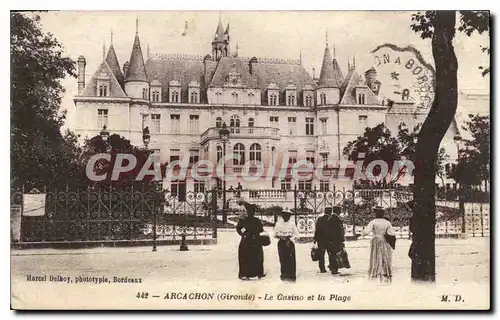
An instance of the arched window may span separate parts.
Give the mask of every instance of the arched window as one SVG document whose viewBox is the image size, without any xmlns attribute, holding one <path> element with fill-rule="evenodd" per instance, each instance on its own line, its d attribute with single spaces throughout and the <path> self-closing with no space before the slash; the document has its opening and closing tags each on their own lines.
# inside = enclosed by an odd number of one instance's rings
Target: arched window
<svg viewBox="0 0 500 320">
<path fill-rule="evenodd" d="M 221 158 L 222 160 L 223 155 L 223 151 L 221 146 L 217 146 L 216 150 L 217 156 L 217 164 L 220 160 Z"/>
<path fill-rule="evenodd" d="M 99 96 L 103 96 L 103 86 L 101 86 L 103 85 L 99 86 Z"/>
<path fill-rule="evenodd" d="M 240 133 L 240 130 L 238 129 L 240 126 L 240 120 L 238 115 L 232 115 L 230 121 L 231 133 Z"/>
<path fill-rule="evenodd" d="M 259 144 L 255 143 L 250 146 L 250 160 L 253 161 L 261 161 L 261 147 Z"/>
<path fill-rule="evenodd" d="M 234 146 L 233 151 L 233 153 L 236 157 L 241 156 L 241 157 L 239 160 L 235 158 L 233 158 L 233 165 L 244 165 L 245 161 L 245 148 L 243 144 L 239 143 L 238 143 Z"/>
<path fill-rule="evenodd" d="M 147 99 L 149 98 L 148 95 L 148 90 L 147 88 L 143 88 L 142 93 L 142 97 L 143 99 Z"/>
<path fill-rule="evenodd" d="M 221 117 L 217 117 L 216 120 L 216 127 L 218 128 L 222 127 L 222 121 Z"/>
</svg>

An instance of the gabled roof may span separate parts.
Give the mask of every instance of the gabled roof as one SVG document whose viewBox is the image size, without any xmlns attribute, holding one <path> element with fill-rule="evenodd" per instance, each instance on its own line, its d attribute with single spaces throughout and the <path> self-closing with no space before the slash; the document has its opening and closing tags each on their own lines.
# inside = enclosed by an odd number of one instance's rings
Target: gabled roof
<svg viewBox="0 0 500 320">
<path fill-rule="evenodd" d="M 136 33 L 129 63 L 130 63 L 128 71 L 126 76 L 125 81 L 148 81 L 148 77 L 146 71 L 140 43 L 139 37 Z"/>
<path fill-rule="evenodd" d="M 119 64 L 114 48 L 113 44 L 112 43 L 110 46 L 105 60 L 109 66 L 116 78 L 120 85 L 123 85 L 124 81 L 124 77 Z"/>
<path fill-rule="evenodd" d="M 115 76 L 108 63 L 104 60 L 99 67 L 90 80 L 87 84 L 80 96 L 91 97 L 98 96 L 97 91 L 97 78 L 103 73 L 109 76 L 110 81 L 109 96 L 112 97 L 116 97 L 125 98 L 126 96 L 121 86 Z"/>
<path fill-rule="evenodd" d="M 379 105 L 380 103 L 379 99 L 375 95 L 372 91 L 366 84 L 360 75 L 353 69 L 351 69 L 341 85 L 340 88 L 341 99 L 339 104 L 348 105 L 354 105 L 358 104 L 356 97 L 356 87 L 366 89 L 367 94 L 365 97 L 365 105 Z"/>
<path fill-rule="evenodd" d="M 211 82 L 209 86 L 214 86 L 219 87 L 223 85 L 228 82 L 228 78 L 230 73 L 234 72 L 240 75 L 242 85 L 249 88 L 258 88 L 257 83 L 250 73 L 249 74 L 249 69 L 245 67 L 242 60 L 236 57 L 222 57 L 218 62 L 216 69 Z"/>
<path fill-rule="evenodd" d="M 339 87 L 343 80 L 339 76 L 338 72 L 335 72 L 333 62 L 328 45 L 325 48 L 322 66 L 320 74 L 319 83 L 318 82 L 319 87 Z"/>
</svg>

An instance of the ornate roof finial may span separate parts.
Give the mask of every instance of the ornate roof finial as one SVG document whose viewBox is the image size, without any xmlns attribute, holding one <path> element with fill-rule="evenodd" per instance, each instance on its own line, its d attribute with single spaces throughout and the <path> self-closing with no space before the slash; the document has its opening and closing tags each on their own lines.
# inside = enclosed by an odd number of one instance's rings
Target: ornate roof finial
<svg viewBox="0 0 500 320">
<path fill-rule="evenodd" d="M 350 60 L 348 57 L 348 71 L 352 70 L 351 69 Z"/>
<path fill-rule="evenodd" d="M 333 44 L 333 58 L 336 59 L 336 51 L 335 44 Z"/>
<path fill-rule="evenodd" d="M 302 49 L 300 49 L 299 58 L 299 62 L 301 66 L 302 64 Z"/>
<path fill-rule="evenodd" d="M 317 78 L 316 77 L 315 72 L 315 68 L 314 67 L 312 68 L 313 74 L 313 79 Z"/>
<path fill-rule="evenodd" d="M 147 59 L 149 59 L 150 53 L 150 47 L 148 43 L 147 48 Z"/>
<path fill-rule="evenodd" d="M 139 25 L 139 20 L 137 16 L 136 18 L 136 35 L 138 35 Z"/>
<path fill-rule="evenodd" d="M 353 69 L 355 69 L 355 55 L 353 55 Z"/>
<path fill-rule="evenodd" d="M 239 44 L 240 43 L 236 42 L 236 48 L 235 57 L 238 57 Z"/>
<path fill-rule="evenodd" d="M 111 29 L 110 39 L 111 37 L 110 41 L 111 39 L 111 45 L 113 45 L 113 29 Z"/>
<path fill-rule="evenodd" d="M 103 41 L 103 47 L 102 56 L 104 60 L 105 58 L 105 44 Z"/>
<path fill-rule="evenodd" d="M 326 27 L 325 37 L 326 41 L 326 45 L 328 45 L 328 30 Z"/>
</svg>

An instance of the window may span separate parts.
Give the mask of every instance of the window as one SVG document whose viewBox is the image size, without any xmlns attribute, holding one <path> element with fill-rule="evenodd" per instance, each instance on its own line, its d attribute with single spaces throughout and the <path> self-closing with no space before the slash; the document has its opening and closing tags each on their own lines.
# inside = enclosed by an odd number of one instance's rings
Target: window
<svg viewBox="0 0 500 320">
<path fill-rule="evenodd" d="M 171 102 L 175 103 L 179 102 L 179 92 L 177 91 L 172 91 L 171 96 Z"/>
<path fill-rule="evenodd" d="M 216 127 L 218 128 L 222 127 L 222 121 L 221 117 L 217 117 L 216 120 Z"/>
<path fill-rule="evenodd" d="M 180 159 L 180 150 L 178 149 L 170 149 L 170 163 L 172 163 L 174 161 L 179 161 Z"/>
<path fill-rule="evenodd" d="M 284 190 L 291 190 L 291 178 L 287 178 L 281 181 L 281 189 Z"/>
<path fill-rule="evenodd" d="M 236 157 L 241 156 L 241 157 L 239 160 L 235 158 L 233 158 L 233 165 L 244 165 L 245 161 L 245 148 L 243 144 L 239 143 L 238 143 L 234 146 L 233 151 L 233 153 Z"/>
<path fill-rule="evenodd" d="M 147 100 L 148 99 L 149 99 L 148 89 L 147 88 L 143 88 L 142 91 L 142 98 Z"/>
<path fill-rule="evenodd" d="M 179 132 L 180 119 L 180 115 L 177 115 L 173 114 L 169 117 L 171 117 L 171 133 L 176 134 L 180 133 Z"/>
<path fill-rule="evenodd" d="M 323 134 L 327 134 L 327 118 L 322 118 L 321 120 L 320 118 L 321 126 L 321 133 Z"/>
<path fill-rule="evenodd" d="M 261 146 L 258 144 L 252 144 L 250 147 L 250 160 L 253 161 L 261 161 Z"/>
<path fill-rule="evenodd" d="M 248 127 L 254 127 L 254 119 L 253 118 L 249 118 L 248 123 Z"/>
<path fill-rule="evenodd" d="M 107 94 L 108 88 L 107 90 L 107 85 L 100 85 L 99 88 L 99 96 L 105 96 L 109 95 Z"/>
<path fill-rule="evenodd" d="M 108 110 L 106 109 L 98 109 L 98 127 L 99 129 L 103 128 L 103 126 L 108 125 Z"/>
<path fill-rule="evenodd" d="M 269 96 L 269 105 L 277 105 L 277 97 L 275 93 L 271 94 Z"/>
<path fill-rule="evenodd" d="M 296 117 L 288 117 L 289 130 L 289 134 L 291 135 L 295 135 L 296 133 Z"/>
<path fill-rule="evenodd" d="M 159 92 L 155 90 L 155 91 L 152 92 L 152 101 L 155 102 L 159 102 Z"/>
<path fill-rule="evenodd" d="M 324 168 L 328 167 L 327 163 L 328 159 L 328 153 L 321 153 L 322 160 L 323 162 L 323 166 Z"/>
<path fill-rule="evenodd" d="M 199 115 L 190 115 L 190 133 L 195 134 L 199 133 Z"/>
<path fill-rule="evenodd" d="M 307 151 L 306 156 L 306 161 L 312 163 L 314 166 L 315 159 L 315 155 L 314 151 Z"/>
<path fill-rule="evenodd" d="M 205 192 L 205 183 L 201 181 L 194 181 L 194 192 L 197 193 L 201 193 Z"/>
<path fill-rule="evenodd" d="M 231 133 L 240 133 L 239 126 L 240 128 L 240 120 L 238 115 L 232 115 L 230 121 Z"/>
<path fill-rule="evenodd" d="M 274 146 L 271 149 L 271 165 L 274 165 L 276 162 L 276 150 Z"/>
<path fill-rule="evenodd" d="M 196 92 L 191 92 L 190 97 L 190 103 L 198 103 L 198 93 Z"/>
<path fill-rule="evenodd" d="M 305 106 L 312 106 L 312 96 L 306 96 L 305 101 Z"/>
<path fill-rule="evenodd" d="M 288 163 L 291 164 L 298 162 L 297 161 L 297 151 L 288 151 L 289 158 Z"/>
<path fill-rule="evenodd" d="M 279 128 L 279 117 L 273 116 L 271 116 L 270 119 L 270 123 L 271 127 L 278 128 Z"/>
<path fill-rule="evenodd" d="M 217 156 L 217 164 L 220 160 L 221 158 L 222 160 L 223 155 L 223 151 L 221 146 L 217 146 L 216 150 Z"/>
<path fill-rule="evenodd" d="M 160 123 L 160 114 L 151 114 L 152 128 L 152 133 L 160 133 L 160 128 L 161 130 Z"/>
<path fill-rule="evenodd" d="M 320 104 L 322 105 L 326 104 L 327 100 L 326 102 L 326 95 L 325 93 L 321 93 L 320 96 Z"/>
<path fill-rule="evenodd" d="M 171 184 L 171 195 L 178 198 L 178 201 L 186 201 L 186 182 L 184 181 L 172 181 Z"/>
<path fill-rule="evenodd" d="M 231 94 L 233 98 L 233 102 L 236 103 L 238 102 L 238 93 L 234 92 Z"/>
<path fill-rule="evenodd" d="M 190 165 L 193 165 L 199 161 L 199 150 L 195 149 L 193 149 L 189 151 L 190 155 L 189 162 Z"/>
<path fill-rule="evenodd" d="M 325 192 L 329 191 L 329 181 L 320 181 L 320 192 Z"/>
<path fill-rule="evenodd" d="M 367 117 L 368 119 L 367 115 L 359 115 L 358 118 L 359 124 L 364 127 L 368 126 L 367 125 Z"/>
<path fill-rule="evenodd" d="M 306 135 L 310 135 L 308 136 L 314 135 L 314 118 L 306 118 Z"/>
<path fill-rule="evenodd" d="M 289 95 L 288 98 L 288 105 L 291 106 L 295 105 L 295 96 L 293 95 Z"/>
<path fill-rule="evenodd" d="M 358 104 L 365 104 L 365 95 L 364 93 L 360 93 L 359 95 L 358 93 Z"/>
<path fill-rule="evenodd" d="M 310 180 L 306 181 L 299 181 L 298 184 L 298 189 L 301 191 L 308 190 L 312 190 L 312 181 Z"/>
</svg>

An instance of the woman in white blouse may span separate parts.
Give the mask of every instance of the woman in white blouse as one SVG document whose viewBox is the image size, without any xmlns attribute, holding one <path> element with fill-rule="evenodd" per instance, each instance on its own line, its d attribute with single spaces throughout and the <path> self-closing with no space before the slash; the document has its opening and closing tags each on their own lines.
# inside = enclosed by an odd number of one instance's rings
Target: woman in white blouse
<svg viewBox="0 0 500 320">
<path fill-rule="evenodd" d="M 371 220 L 361 235 L 365 236 L 372 233 L 373 237 L 371 241 L 371 246 L 369 268 L 368 274 L 371 279 L 379 278 L 381 282 L 391 282 L 392 276 L 392 248 L 385 238 L 385 233 L 394 237 L 395 233 L 390 222 L 384 218 L 384 210 L 380 207 L 374 207 L 375 219 Z"/>
<path fill-rule="evenodd" d="M 278 250 L 281 267 L 281 280 L 286 281 L 296 281 L 296 266 L 295 247 L 294 242 L 300 237 L 296 224 L 291 219 L 292 212 L 284 210 L 279 216 L 275 225 L 275 238 L 279 239 L 278 244 Z"/>
</svg>

